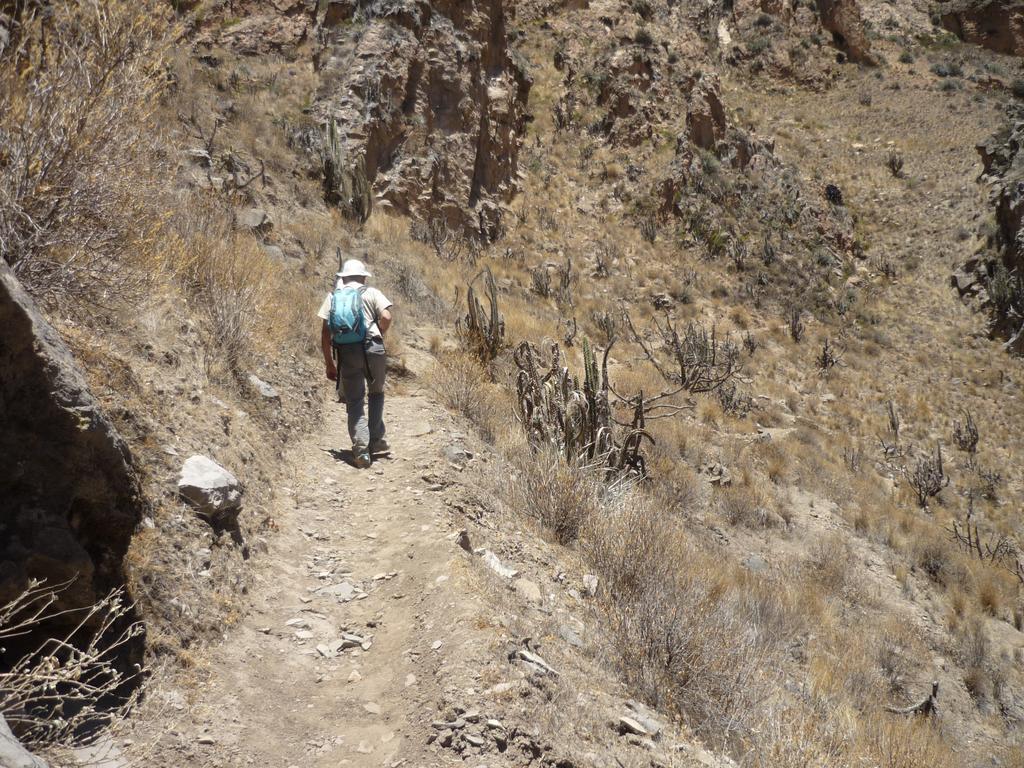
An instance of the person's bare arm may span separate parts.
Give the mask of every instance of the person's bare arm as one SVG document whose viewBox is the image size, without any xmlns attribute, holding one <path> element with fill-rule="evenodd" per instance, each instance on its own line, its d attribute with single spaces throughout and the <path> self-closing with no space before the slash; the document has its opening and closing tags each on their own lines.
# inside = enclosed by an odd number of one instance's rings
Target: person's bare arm
<svg viewBox="0 0 1024 768">
<path fill-rule="evenodd" d="M 392 314 L 390 309 L 384 309 L 380 314 L 377 324 L 382 336 L 386 335 L 386 333 L 392 322 Z"/>
<path fill-rule="evenodd" d="M 337 377 L 337 371 L 333 357 L 333 348 L 330 329 L 326 320 L 322 324 L 321 343 L 326 369 L 326 375 L 328 379 L 334 381 Z"/>
</svg>

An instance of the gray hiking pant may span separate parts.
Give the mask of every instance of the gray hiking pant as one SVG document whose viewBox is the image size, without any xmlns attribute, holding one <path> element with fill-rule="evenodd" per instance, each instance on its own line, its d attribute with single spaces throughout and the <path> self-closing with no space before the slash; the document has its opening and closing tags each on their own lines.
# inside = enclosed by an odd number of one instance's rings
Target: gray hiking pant
<svg viewBox="0 0 1024 768">
<path fill-rule="evenodd" d="M 364 350 L 361 344 L 336 346 L 335 350 L 338 372 L 338 391 L 346 406 L 348 421 L 348 428 L 354 455 L 366 452 L 369 446 L 385 437 L 385 428 L 383 420 L 384 394 L 387 360 L 382 343 L 371 342 L 369 350 Z M 364 405 L 368 399 L 368 417 Z"/>
</svg>

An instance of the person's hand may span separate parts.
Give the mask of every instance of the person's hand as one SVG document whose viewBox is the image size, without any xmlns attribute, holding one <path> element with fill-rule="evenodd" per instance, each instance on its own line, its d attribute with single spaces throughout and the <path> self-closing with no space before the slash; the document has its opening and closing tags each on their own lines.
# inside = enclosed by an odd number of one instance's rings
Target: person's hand
<svg viewBox="0 0 1024 768">
<path fill-rule="evenodd" d="M 326 364 L 326 376 L 328 380 L 333 381 L 337 381 L 337 371 L 336 366 L 333 361 Z"/>
</svg>

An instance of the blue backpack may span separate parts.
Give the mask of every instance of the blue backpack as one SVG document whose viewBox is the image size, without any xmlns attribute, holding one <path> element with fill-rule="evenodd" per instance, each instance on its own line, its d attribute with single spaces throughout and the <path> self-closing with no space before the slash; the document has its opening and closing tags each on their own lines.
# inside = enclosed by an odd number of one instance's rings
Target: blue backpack
<svg viewBox="0 0 1024 768">
<path fill-rule="evenodd" d="M 363 309 L 362 298 L 367 286 L 347 286 L 335 290 L 332 295 L 328 323 L 332 336 L 333 343 L 339 345 L 361 343 L 366 339 L 367 329 Z"/>
</svg>

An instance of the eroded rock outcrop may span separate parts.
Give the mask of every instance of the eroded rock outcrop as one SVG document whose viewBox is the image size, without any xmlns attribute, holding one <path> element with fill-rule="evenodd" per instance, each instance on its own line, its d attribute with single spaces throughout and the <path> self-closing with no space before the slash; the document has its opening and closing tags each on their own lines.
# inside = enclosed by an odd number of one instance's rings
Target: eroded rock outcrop
<svg viewBox="0 0 1024 768">
<path fill-rule="evenodd" d="M 1008 112 L 1008 123 L 1005 129 L 976 145 L 983 164 L 983 171 L 980 180 L 990 187 L 990 198 L 995 214 L 995 231 L 989 242 L 990 257 L 981 253 L 967 261 L 951 278 L 951 285 L 963 299 L 977 299 L 991 314 L 990 335 L 1007 339 L 1006 350 L 1018 353 L 1024 352 L 1024 151 L 1024 109 L 1012 105 Z"/>
<path fill-rule="evenodd" d="M 860 6 L 857 0 L 817 0 L 822 27 L 832 34 L 835 45 L 849 56 L 851 60 L 866 64 L 875 64 L 875 59 L 871 52 L 870 40 L 868 39 Z"/>
<path fill-rule="evenodd" d="M 99 595 L 123 582 L 122 560 L 140 516 L 140 490 L 126 445 L 100 410 L 65 344 L 42 316 L 5 263 L 0 260 L 0 603 L 17 595 L 33 577 L 54 584 L 74 580 L 61 595 L 59 607 L 70 608 L 92 604 Z"/>
<path fill-rule="evenodd" d="M 251 55 L 261 55 L 271 53 L 293 54 L 296 48 L 312 36 L 317 5 L 317 0 L 233 0 L 229 15 L 213 13 L 204 14 L 200 19 L 192 18 L 198 27 L 193 37 L 196 43 L 203 45 L 226 45 L 242 54 Z M 176 5 L 179 11 L 193 10 L 199 3 L 183 2 Z"/>
<path fill-rule="evenodd" d="M 354 178 L 357 186 L 365 180 L 373 201 L 419 217 L 442 216 L 448 223 L 493 238 L 499 229 L 500 204 L 510 199 L 517 187 L 518 155 L 527 116 L 526 105 L 530 82 L 524 70 L 514 62 L 508 46 L 505 17 L 510 8 L 500 0 L 382 0 L 359 3 L 349 0 L 332 0 L 323 5 L 319 20 L 324 46 L 317 58 L 322 83 L 315 109 L 326 124 L 333 120 L 338 132 L 336 152 L 341 167 Z"/>
<path fill-rule="evenodd" d="M 1000 53 L 1024 56 L 1024 3 L 1020 0 L 956 0 L 940 5 L 942 25 L 955 34 L 963 41 L 981 46 Z"/>
<path fill-rule="evenodd" d="M 724 137 L 727 126 L 725 111 L 720 96 L 720 87 L 717 77 L 712 75 L 704 75 L 698 81 L 690 93 L 686 119 L 689 138 L 695 145 L 704 149 L 711 149 Z"/>
</svg>

